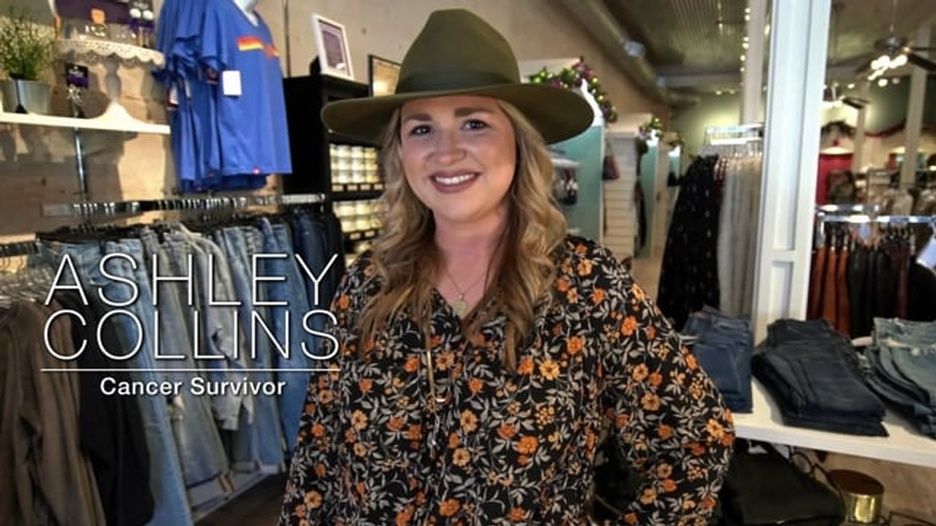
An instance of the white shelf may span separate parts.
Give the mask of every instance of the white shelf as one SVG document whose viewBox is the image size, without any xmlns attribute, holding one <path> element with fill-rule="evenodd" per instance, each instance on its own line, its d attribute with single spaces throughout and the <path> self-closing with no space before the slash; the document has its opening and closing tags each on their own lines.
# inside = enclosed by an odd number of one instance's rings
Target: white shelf
<svg viewBox="0 0 936 526">
<path fill-rule="evenodd" d="M 133 119 L 126 120 L 122 119 L 109 118 L 104 116 L 87 119 L 31 114 L 23 114 L 8 112 L 0 112 L 0 123 L 79 129 L 96 130 L 136 133 L 144 133 L 166 135 L 170 135 L 170 129 L 168 125 L 147 123 Z"/>
<path fill-rule="evenodd" d="M 936 467 L 936 440 L 922 435 L 905 419 L 888 411 L 883 424 L 889 437 L 876 437 L 858 436 L 787 426 L 783 424 L 780 409 L 757 379 L 752 379 L 752 390 L 753 412 L 749 414 L 734 413 L 735 430 L 738 437 L 812 449 L 928 467 Z"/>
</svg>

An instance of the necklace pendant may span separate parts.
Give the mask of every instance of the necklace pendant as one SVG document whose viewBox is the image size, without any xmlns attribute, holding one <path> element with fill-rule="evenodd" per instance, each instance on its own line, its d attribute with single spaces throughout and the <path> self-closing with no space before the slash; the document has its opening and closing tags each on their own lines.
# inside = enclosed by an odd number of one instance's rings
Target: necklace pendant
<svg viewBox="0 0 936 526">
<path fill-rule="evenodd" d="M 451 306 L 454 311 L 459 317 L 463 317 L 468 311 L 468 304 L 463 298 L 459 298 L 451 303 Z"/>
</svg>

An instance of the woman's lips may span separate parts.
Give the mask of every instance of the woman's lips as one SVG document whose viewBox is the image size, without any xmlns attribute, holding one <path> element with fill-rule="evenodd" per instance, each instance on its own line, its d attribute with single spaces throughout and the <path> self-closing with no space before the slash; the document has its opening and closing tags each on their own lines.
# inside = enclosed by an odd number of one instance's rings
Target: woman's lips
<svg viewBox="0 0 936 526">
<path fill-rule="evenodd" d="M 442 193 L 457 193 L 471 186 L 477 179 L 480 175 L 478 172 L 455 172 L 451 173 L 436 173 L 429 177 L 436 190 Z"/>
</svg>

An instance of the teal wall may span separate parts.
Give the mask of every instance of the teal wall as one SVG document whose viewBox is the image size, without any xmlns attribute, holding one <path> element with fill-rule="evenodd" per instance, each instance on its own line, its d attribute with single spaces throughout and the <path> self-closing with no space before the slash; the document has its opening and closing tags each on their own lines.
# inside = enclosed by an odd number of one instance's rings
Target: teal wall
<svg viewBox="0 0 936 526">
<path fill-rule="evenodd" d="M 877 132 L 894 126 L 905 120 L 907 112 L 910 86 L 910 81 L 909 77 L 903 77 L 898 85 L 890 84 L 883 88 L 876 85 L 870 86 L 869 97 L 871 103 L 868 107 L 866 122 L 866 129 L 870 132 Z M 936 125 L 936 79 L 931 76 L 928 80 L 926 88 L 923 122 L 932 125 Z M 857 89 L 853 90 L 846 90 L 846 94 L 858 96 Z"/>
<path fill-rule="evenodd" d="M 573 205 L 559 205 L 563 212 L 569 224 L 569 228 L 578 229 L 578 235 L 596 240 L 600 238 L 601 218 L 601 184 L 602 163 L 601 152 L 603 137 L 603 130 L 601 126 L 594 126 L 585 132 L 574 138 L 552 146 L 562 152 L 563 156 L 580 164 L 576 174 L 579 189 L 577 202 Z"/>
<path fill-rule="evenodd" d="M 652 226 L 653 222 L 655 201 L 655 188 L 658 148 L 655 146 L 649 146 L 647 152 L 640 158 L 640 175 L 639 180 L 644 196 L 644 203 L 646 227 L 646 233 L 647 237 L 642 248 L 635 254 L 639 257 L 647 257 L 651 255 L 653 232 Z"/>
</svg>

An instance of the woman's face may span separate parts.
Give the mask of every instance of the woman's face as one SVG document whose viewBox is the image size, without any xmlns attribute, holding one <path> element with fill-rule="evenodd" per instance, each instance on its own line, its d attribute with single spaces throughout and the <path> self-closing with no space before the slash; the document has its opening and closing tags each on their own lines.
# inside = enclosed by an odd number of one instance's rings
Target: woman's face
<svg viewBox="0 0 936 526">
<path fill-rule="evenodd" d="M 513 125 L 494 98 L 474 96 L 447 96 L 410 101 L 402 107 L 400 156 L 407 181 L 417 196 L 433 213 L 437 225 L 463 226 L 506 218 L 507 202 L 505 198 L 513 179 L 516 165 L 516 145 Z"/>
</svg>

